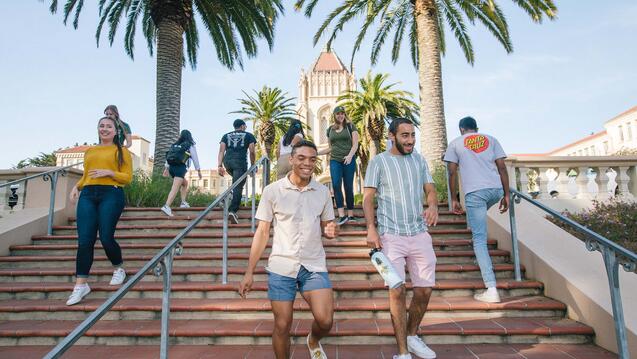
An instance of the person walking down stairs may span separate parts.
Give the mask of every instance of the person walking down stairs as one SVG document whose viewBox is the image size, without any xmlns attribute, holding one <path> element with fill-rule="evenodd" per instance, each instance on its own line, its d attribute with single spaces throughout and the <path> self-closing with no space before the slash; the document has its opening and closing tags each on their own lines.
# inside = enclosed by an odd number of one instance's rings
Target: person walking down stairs
<svg viewBox="0 0 637 359">
<path fill-rule="evenodd" d="M 474 298 L 479 301 L 497 303 L 501 301 L 496 286 L 496 279 L 487 244 L 487 212 L 490 207 L 499 202 L 500 213 L 506 212 L 509 206 L 510 193 L 508 185 L 509 181 L 508 174 L 504 160 L 506 155 L 497 139 L 489 135 L 479 133 L 476 121 L 471 117 L 466 117 L 460 120 L 459 125 L 461 136 L 453 140 L 449 145 L 443 160 L 448 162 L 453 213 L 462 214 L 462 207 L 458 200 L 457 182 L 458 168 L 462 174 L 461 180 L 465 198 L 467 220 L 472 232 L 473 247 L 486 289 L 483 293 L 475 294 Z"/>
<path fill-rule="evenodd" d="M 285 177 L 267 186 L 264 190 L 255 216 L 259 222 L 250 251 L 248 268 L 238 288 L 240 295 L 244 298 L 251 289 L 253 282 L 253 272 L 268 242 L 271 224 L 274 228 L 272 249 L 268 261 L 268 296 L 274 316 L 274 326 L 272 336 L 272 343 L 276 358 L 281 359 L 290 358 L 290 333 L 293 320 L 294 301 L 298 290 L 310 307 L 314 319 L 306 343 L 312 359 L 328 359 L 319 341 L 328 334 L 332 326 L 334 307 L 332 285 L 327 273 L 326 256 L 323 246 L 321 234 L 330 239 L 335 238 L 337 233 L 332 202 L 327 188 L 316 181 L 312 177 L 317 159 L 317 148 L 312 142 L 302 140 L 293 146 L 291 157 L 292 171 Z"/>
<path fill-rule="evenodd" d="M 405 280 L 405 264 L 408 268 L 413 289 L 413 297 L 406 317 L 406 289 L 404 285 L 389 290 L 390 312 L 399 354 L 394 355 L 393 359 L 412 359 L 410 352 L 427 359 L 436 358 L 436 353 L 428 347 L 418 335 L 417 331 L 427 309 L 435 282 L 436 259 L 431 235 L 427 232 L 428 226 L 436 226 L 438 219 L 437 196 L 432 178 L 425 159 L 419 154 L 413 152 L 415 144 L 415 127 L 409 119 L 397 118 L 389 125 L 389 136 L 393 144 L 392 148 L 372 158 L 368 166 L 364 183 L 363 207 L 367 226 L 367 244 L 373 248 L 380 248 L 403 281 Z M 377 215 L 378 229 L 375 224 L 374 201 L 376 195 L 378 204 Z M 423 199 L 426 194 L 428 208 L 423 212 Z"/>
<path fill-rule="evenodd" d="M 185 179 L 185 176 L 191 163 L 193 163 L 200 179 L 202 178 L 195 142 L 190 131 L 186 130 L 182 130 L 178 139 L 170 148 L 166 156 L 166 161 L 163 176 L 166 177 L 169 175 L 173 178 L 172 186 L 164 206 L 160 210 L 170 217 L 174 216 L 170 207 L 178 192 L 180 192 L 181 200 L 180 208 L 189 208 L 190 206 L 187 201 L 188 187 L 188 183 Z"/>
<path fill-rule="evenodd" d="M 124 268 L 121 249 L 114 237 L 115 228 L 125 205 L 125 200 L 123 187 L 132 180 L 132 158 L 130 152 L 119 143 L 113 141 L 116 135 L 117 127 L 115 120 L 109 116 L 99 119 L 98 127 L 99 144 L 90 148 L 85 152 L 83 176 L 73 188 L 70 195 L 70 201 L 77 204 L 77 225 L 78 245 L 76 259 L 76 283 L 73 291 L 65 304 L 72 305 L 79 303 L 91 291 L 87 281 L 94 257 L 94 247 L 99 231 L 99 238 L 109 260 L 115 268 L 110 285 L 120 285 L 124 282 L 126 275 Z"/>
</svg>

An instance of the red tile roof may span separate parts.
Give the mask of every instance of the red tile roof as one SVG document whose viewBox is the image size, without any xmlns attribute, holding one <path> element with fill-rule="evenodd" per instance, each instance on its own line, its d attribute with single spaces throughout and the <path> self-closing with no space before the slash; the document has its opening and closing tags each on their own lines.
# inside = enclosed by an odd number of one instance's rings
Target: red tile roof
<svg viewBox="0 0 637 359">
<path fill-rule="evenodd" d="M 548 155 L 554 154 L 556 152 L 563 150 L 567 148 L 587 141 L 607 134 L 606 130 L 599 132 L 588 136 L 576 141 L 561 147 L 549 152 Z"/>
<path fill-rule="evenodd" d="M 339 58 L 333 51 L 329 50 L 330 51 L 322 51 L 314 65 L 313 71 L 347 71 L 347 68 Z"/>
<path fill-rule="evenodd" d="M 614 117 L 607 121 L 605 122 L 607 123 L 624 116 L 631 113 L 636 112 L 637 112 L 637 106 L 635 106 L 631 108 Z"/>
<path fill-rule="evenodd" d="M 87 149 L 91 147 L 90 145 L 79 145 L 81 146 L 77 146 L 60 150 L 54 152 L 57 153 L 84 153 Z"/>
</svg>

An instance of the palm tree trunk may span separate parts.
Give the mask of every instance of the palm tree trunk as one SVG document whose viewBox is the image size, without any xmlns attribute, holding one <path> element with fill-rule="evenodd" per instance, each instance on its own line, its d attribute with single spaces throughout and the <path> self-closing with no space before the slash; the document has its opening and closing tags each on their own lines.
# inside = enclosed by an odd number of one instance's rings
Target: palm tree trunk
<svg viewBox="0 0 637 359">
<path fill-rule="evenodd" d="M 444 112 L 444 106 L 440 49 L 440 35 L 438 25 L 436 0 L 416 0 L 414 9 L 417 28 L 418 62 L 420 105 L 420 113 L 421 127 L 420 132 L 421 150 L 432 169 L 441 162 L 441 158 L 445 151 L 447 146 L 446 126 Z"/>
<path fill-rule="evenodd" d="M 370 144 L 371 144 L 370 148 L 369 149 L 369 157 L 370 159 L 374 157 L 381 152 L 381 144 L 380 139 L 373 139 Z"/>
<path fill-rule="evenodd" d="M 164 19 L 157 26 L 157 54 L 156 111 L 156 127 L 153 174 L 162 174 L 166 153 L 170 146 L 178 138 L 180 126 L 180 109 L 183 44 L 183 27 L 172 19 Z"/>
</svg>

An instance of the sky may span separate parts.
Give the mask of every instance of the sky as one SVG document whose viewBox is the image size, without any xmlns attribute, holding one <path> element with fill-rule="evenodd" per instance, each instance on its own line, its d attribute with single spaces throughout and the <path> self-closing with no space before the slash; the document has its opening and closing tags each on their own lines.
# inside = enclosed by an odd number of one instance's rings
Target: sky
<svg viewBox="0 0 637 359">
<path fill-rule="evenodd" d="M 603 129 L 604 122 L 637 104 L 637 2 L 626 0 L 602 2 L 590 0 L 557 0 L 558 20 L 536 24 L 510 1 L 499 1 L 507 17 L 515 51 L 509 55 L 482 25 L 468 26 L 477 59 L 473 67 L 468 64 L 451 32 L 447 31 L 447 52 L 442 62 L 445 111 L 449 139 L 458 136 L 457 121 L 468 114 L 476 118 L 481 130 L 498 138 L 507 153 L 543 153 Z M 86 2 L 77 30 L 63 25 L 61 12 L 53 15 L 48 12 L 48 3 L 34 0 L 0 0 L 0 101 L 2 130 L 0 169 L 10 168 L 22 159 L 80 143 L 97 141 L 96 124 L 107 104 L 117 104 L 123 120 L 129 123 L 133 132 L 153 142 L 155 134 L 155 58 L 149 56 L 144 39 L 137 37 L 134 62 L 125 54 L 121 30 L 111 47 L 105 37 L 96 47 L 95 33 L 98 17 L 95 2 Z M 257 58 L 245 59 L 244 70 L 231 71 L 220 65 L 208 36 L 200 26 L 200 47 L 197 69 L 184 68 L 182 82 L 181 128 L 191 130 L 196 141 L 202 168 L 215 168 L 219 140 L 222 134 L 229 131 L 243 91 L 251 92 L 265 86 L 280 87 L 291 97 L 298 96 L 298 82 L 301 69 L 307 69 L 319 56 L 324 40 L 313 46 L 312 37 L 327 14 L 340 0 L 323 1 L 310 20 L 292 9 L 293 0 L 284 0 L 287 11 L 277 24 L 274 47 L 271 52 L 262 42 Z M 378 65 L 371 67 L 369 57 L 372 32 L 354 60 L 355 75 L 360 78 L 369 71 L 390 73 L 389 80 L 418 97 L 417 73 L 410 61 L 408 47 L 404 46 L 397 64 L 391 64 L 389 50 L 382 51 Z M 332 47 L 345 64 L 349 64 L 353 40 L 360 26 L 354 23 L 344 28 Z"/>
</svg>

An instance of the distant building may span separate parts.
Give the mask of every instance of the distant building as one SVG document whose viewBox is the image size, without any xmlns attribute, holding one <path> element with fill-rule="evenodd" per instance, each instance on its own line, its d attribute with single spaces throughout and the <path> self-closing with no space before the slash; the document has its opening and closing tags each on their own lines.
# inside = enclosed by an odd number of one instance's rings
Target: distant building
<svg viewBox="0 0 637 359">
<path fill-rule="evenodd" d="M 217 169 L 201 169 L 202 179 L 198 178 L 197 170 L 191 169 L 186 173 L 185 179 L 191 187 L 197 188 L 203 192 L 209 193 L 214 195 L 218 195 L 222 193 L 232 185 L 232 177 L 228 173 L 223 177 L 219 176 Z M 262 173 L 258 172 L 256 175 L 256 193 L 261 194 L 263 185 L 262 178 Z M 252 192 L 252 178 L 249 177 L 244 188 L 244 194 L 245 192 L 245 188 L 249 188 L 250 195 Z"/>
<path fill-rule="evenodd" d="M 131 153 L 133 161 L 133 170 L 139 169 L 149 173 L 152 171 L 153 163 L 152 158 L 150 158 L 150 142 L 142 137 L 136 135 L 132 135 L 132 144 L 129 150 Z M 67 166 L 78 163 L 83 162 L 85 151 L 92 145 L 80 145 L 55 151 L 56 159 L 56 166 Z M 76 168 L 83 169 L 82 164 Z"/>
<path fill-rule="evenodd" d="M 603 131 L 595 133 L 569 144 L 545 154 L 551 156 L 608 156 L 623 150 L 637 149 L 637 106 L 636 106 L 624 112 L 605 122 Z"/>
</svg>

